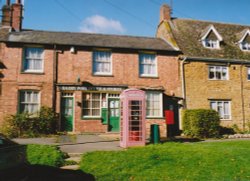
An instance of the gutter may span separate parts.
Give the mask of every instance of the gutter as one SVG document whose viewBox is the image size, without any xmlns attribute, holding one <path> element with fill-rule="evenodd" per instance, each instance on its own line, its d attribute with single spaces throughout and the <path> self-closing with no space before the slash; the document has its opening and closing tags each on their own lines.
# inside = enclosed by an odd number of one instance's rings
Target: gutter
<svg viewBox="0 0 250 181">
<path fill-rule="evenodd" d="M 199 61 L 208 62 L 213 62 L 226 63 L 224 62 L 228 63 L 241 64 L 246 64 L 250 65 L 250 61 L 248 60 L 241 60 L 233 59 L 235 60 L 229 59 L 212 58 L 196 57 L 189 57 L 183 56 L 185 57 L 180 57 L 180 59 L 185 60 L 183 59 L 190 61 L 201 62 Z"/>
</svg>

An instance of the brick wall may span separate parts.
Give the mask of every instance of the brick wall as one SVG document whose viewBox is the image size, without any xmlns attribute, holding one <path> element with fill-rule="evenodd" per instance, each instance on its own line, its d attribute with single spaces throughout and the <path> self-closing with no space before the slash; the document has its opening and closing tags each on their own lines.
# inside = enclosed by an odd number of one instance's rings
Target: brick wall
<svg viewBox="0 0 250 181">
<path fill-rule="evenodd" d="M 4 44 L 1 44 L 0 53 L 0 58 L 4 67 L 1 71 L 3 76 L 1 79 L 2 83 L 2 92 L 0 96 L 0 123 L 2 123 L 5 116 L 9 114 L 15 114 L 18 109 L 18 90 L 35 90 L 40 91 L 41 99 L 41 105 L 52 106 L 52 79 L 53 65 L 52 67 L 53 61 L 53 51 L 49 50 L 45 50 L 44 65 L 44 73 L 40 74 L 22 73 L 22 48 L 18 48 L 8 47 Z"/>
</svg>

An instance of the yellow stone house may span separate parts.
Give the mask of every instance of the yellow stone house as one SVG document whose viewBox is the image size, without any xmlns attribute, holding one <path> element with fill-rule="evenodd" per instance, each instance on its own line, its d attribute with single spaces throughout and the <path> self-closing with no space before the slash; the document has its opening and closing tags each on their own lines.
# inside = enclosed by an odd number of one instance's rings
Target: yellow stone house
<svg viewBox="0 0 250 181">
<path fill-rule="evenodd" d="M 208 109 L 210 108 L 218 111 L 221 118 L 221 124 L 224 126 L 236 126 L 243 130 L 248 130 L 250 122 L 250 26 L 203 21 L 188 19 L 171 18 L 171 10 L 169 6 L 163 5 L 160 11 L 160 23 L 157 32 L 157 36 L 163 39 L 170 44 L 177 50 L 181 50 L 182 54 L 179 57 L 179 64 L 180 78 L 182 81 L 182 109 L 197 109 L 201 108 Z"/>
</svg>

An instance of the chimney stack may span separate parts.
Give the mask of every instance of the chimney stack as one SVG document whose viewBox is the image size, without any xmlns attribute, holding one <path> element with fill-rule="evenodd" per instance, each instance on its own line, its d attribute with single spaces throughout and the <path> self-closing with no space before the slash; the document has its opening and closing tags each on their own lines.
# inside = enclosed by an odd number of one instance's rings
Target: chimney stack
<svg viewBox="0 0 250 181">
<path fill-rule="evenodd" d="M 15 31 L 21 31 L 22 27 L 22 21 L 23 17 L 22 16 L 23 10 L 23 6 L 21 2 L 21 0 L 16 0 L 16 2 L 12 4 L 11 5 L 10 0 L 6 0 L 6 4 L 3 6 L 2 11 L 2 26 L 7 26 L 11 28 Z"/>
<path fill-rule="evenodd" d="M 11 25 L 11 13 L 10 0 L 6 0 L 6 4 L 2 7 L 2 26 L 5 26 L 10 27 Z"/>
<path fill-rule="evenodd" d="M 22 21 L 23 17 L 22 16 L 23 10 L 23 6 L 21 2 L 21 0 L 16 0 L 16 3 L 15 3 L 11 5 L 12 11 L 12 28 L 16 31 L 21 31 L 22 27 Z"/>
<path fill-rule="evenodd" d="M 171 19 L 172 10 L 170 6 L 166 4 L 163 4 L 160 9 L 160 23 L 163 21 L 170 21 Z"/>
</svg>

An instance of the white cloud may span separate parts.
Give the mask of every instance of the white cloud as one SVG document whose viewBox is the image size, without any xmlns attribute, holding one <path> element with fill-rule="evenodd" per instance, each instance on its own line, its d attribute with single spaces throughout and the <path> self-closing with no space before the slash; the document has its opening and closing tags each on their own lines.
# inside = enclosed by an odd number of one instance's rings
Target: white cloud
<svg viewBox="0 0 250 181">
<path fill-rule="evenodd" d="M 96 33 L 110 33 L 117 34 L 115 33 L 121 34 L 125 32 L 126 31 L 125 29 L 119 21 L 111 19 L 109 19 L 103 16 L 98 15 L 94 15 L 90 17 L 88 17 L 85 19 L 83 21 L 81 25 L 80 30 L 81 32 Z"/>
</svg>

